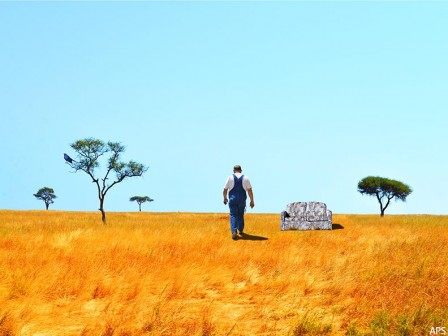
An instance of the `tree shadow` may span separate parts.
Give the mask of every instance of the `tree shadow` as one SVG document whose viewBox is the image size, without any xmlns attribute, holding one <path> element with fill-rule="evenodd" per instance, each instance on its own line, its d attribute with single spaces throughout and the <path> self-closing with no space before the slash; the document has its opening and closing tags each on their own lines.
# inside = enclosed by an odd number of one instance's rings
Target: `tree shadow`
<svg viewBox="0 0 448 336">
<path fill-rule="evenodd" d="M 252 235 L 244 233 L 242 236 L 238 237 L 238 240 L 244 240 L 261 241 L 268 240 L 268 238 L 260 236 Z"/>
<path fill-rule="evenodd" d="M 344 228 L 341 224 L 333 223 L 332 226 L 332 230 L 335 230 L 344 229 Z"/>
</svg>

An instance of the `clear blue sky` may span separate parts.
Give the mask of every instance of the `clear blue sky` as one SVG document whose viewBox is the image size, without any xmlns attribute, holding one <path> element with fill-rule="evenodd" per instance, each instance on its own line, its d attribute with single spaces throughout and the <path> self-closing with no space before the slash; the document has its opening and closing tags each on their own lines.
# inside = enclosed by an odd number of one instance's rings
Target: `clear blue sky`
<svg viewBox="0 0 448 336">
<path fill-rule="evenodd" d="M 128 147 L 123 159 L 133 159 L 148 165 L 149 169 L 143 178 L 130 179 L 111 189 L 105 204 L 106 211 L 136 211 L 138 205 L 128 201 L 132 195 L 148 195 L 156 201 L 142 206 L 145 211 L 227 212 L 222 202 L 222 187 L 234 164 L 240 164 L 253 183 L 256 206 L 251 212 L 278 213 L 291 201 L 323 201 L 336 213 L 379 213 L 377 200 L 357 193 L 357 181 L 370 174 L 401 180 L 415 189 L 406 203 L 393 202 L 386 213 L 448 214 L 447 139 L 448 109 L 448 2 L 389 2 L 44 2 L 0 2 L 0 143 L 1 165 L 0 209 L 44 209 L 44 204 L 32 196 L 41 186 L 53 187 L 59 197 L 50 209 L 95 211 L 99 208 L 95 188 L 85 173 L 71 173 L 63 158 L 63 152 L 75 156 L 69 145 L 77 139 L 91 137 L 121 142 Z"/>
</svg>

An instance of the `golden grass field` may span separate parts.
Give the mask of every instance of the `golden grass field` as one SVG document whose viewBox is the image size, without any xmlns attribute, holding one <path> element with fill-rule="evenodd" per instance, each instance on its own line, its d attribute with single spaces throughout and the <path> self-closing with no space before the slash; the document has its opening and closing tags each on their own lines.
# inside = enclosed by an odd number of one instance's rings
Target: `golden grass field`
<svg viewBox="0 0 448 336">
<path fill-rule="evenodd" d="M 250 239 L 231 241 L 227 214 L 153 213 L 108 213 L 108 225 L 101 224 L 100 213 L 48 211 L 0 211 L 0 335 L 340 335 L 429 335 L 431 327 L 448 326 L 448 216 L 420 216 L 334 215 L 333 221 L 338 229 L 331 231 L 280 231 L 278 214 L 246 214 L 246 230 Z"/>
</svg>

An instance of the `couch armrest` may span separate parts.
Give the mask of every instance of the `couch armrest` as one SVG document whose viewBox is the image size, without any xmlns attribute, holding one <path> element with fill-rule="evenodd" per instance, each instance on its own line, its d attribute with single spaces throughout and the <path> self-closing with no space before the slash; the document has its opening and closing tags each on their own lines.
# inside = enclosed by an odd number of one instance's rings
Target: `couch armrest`
<svg viewBox="0 0 448 336">
<path fill-rule="evenodd" d="M 282 211 L 281 214 L 281 222 L 283 223 L 285 220 L 285 218 L 289 218 L 290 216 L 288 212 L 286 211 Z"/>
<path fill-rule="evenodd" d="M 327 209 L 326 212 L 328 222 L 329 220 L 332 224 L 332 211 Z"/>
</svg>

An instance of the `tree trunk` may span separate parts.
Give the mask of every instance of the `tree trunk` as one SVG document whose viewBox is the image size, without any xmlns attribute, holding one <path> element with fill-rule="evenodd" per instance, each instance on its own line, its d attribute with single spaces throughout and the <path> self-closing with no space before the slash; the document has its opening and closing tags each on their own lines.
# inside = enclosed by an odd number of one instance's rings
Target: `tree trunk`
<svg viewBox="0 0 448 336">
<path fill-rule="evenodd" d="M 385 207 L 381 206 L 381 217 L 384 217 L 384 210 L 385 212 L 387 207 Z"/>
<path fill-rule="evenodd" d="M 380 206 L 380 216 L 383 217 L 384 215 L 384 210 L 382 202 L 382 196 L 381 198 L 378 192 L 375 193 L 375 194 Z"/>
<path fill-rule="evenodd" d="M 386 209 L 384 209 L 382 204 L 380 200 L 380 216 L 383 217 L 384 215 L 384 210 Z"/>
<path fill-rule="evenodd" d="M 105 226 L 106 224 L 106 216 L 103 205 L 104 203 L 104 199 L 100 199 L 100 207 L 99 211 L 100 209 L 102 216 L 102 221 Z"/>
<path fill-rule="evenodd" d="M 389 198 L 388 196 L 388 200 L 385 206 L 383 208 L 382 206 L 381 213 L 381 217 L 384 217 L 384 213 L 386 209 L 389 205 L 390 203 L 390 199 L 391 201 L 392 197 Z"/>
<path fill-rule="evenodd" d="M 102 221 L 104 225 L 108 224 L 106 222 L 106 217 L 105 213 L 103 209 L 100 209 L 100 210 L 102 214 Z"/>
<path fill-rule="evenodd" d="M 139 210 L 141 213 L 141 204 L 139 202 Z"/>
<path fill-rule="evenodd" d="M 47 203 L 45 203 L 46 206 L 46 210 L 48 210 L 49 206 L 49 204 Z"/>
</svg>

